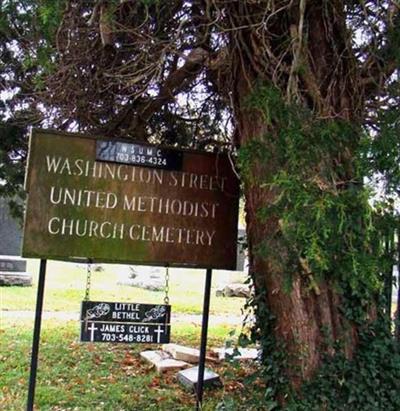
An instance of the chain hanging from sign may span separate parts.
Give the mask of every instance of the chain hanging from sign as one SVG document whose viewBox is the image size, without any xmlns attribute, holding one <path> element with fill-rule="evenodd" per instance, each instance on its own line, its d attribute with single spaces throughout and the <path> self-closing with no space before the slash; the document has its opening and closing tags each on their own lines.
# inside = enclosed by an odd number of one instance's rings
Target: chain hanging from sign
<svg viewBox="0 0 400 411">
<path fill-rule="evenodd" d="M 158 305 L 150 304 L 119 302 L 110 302 L 90 301 L 91 273 L 92 273 L 91 260 L 89 260 L 87 266 L 87 277 L 85 295 L 81 310 L 81 333 L 80 338 L 81 342 L 94 342 L 163 344 L 170 342 L 170 325 L 171 307 L 169 303 L 169 266 L 166 267 L 164 304 Z"/>
<path fill-rule="evenodd" d="M 90 296 L 91 278 L 92 271 L 91 268 L 92 261 L 93 260 L 89 259 L 87 265 L 87 271 L 86 284 L 85 295 L 84 300 L 86 301 L 90 300 Z"/>
<path fill-rule="evenodd" d="M 166 265 L 165 280 L 165 292 L 164 303 L 167 305 L 169 305 L 169 265 Z"/>
</svg>

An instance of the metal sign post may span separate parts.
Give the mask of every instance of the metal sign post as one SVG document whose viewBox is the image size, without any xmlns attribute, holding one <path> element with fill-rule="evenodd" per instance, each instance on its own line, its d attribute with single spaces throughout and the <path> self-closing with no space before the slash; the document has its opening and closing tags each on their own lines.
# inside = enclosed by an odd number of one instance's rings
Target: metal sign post
<svg viewBox="0 0 400 411">
<path fill-rule="evenodd" d="M 206 274 L 206 278 L 204 294 L 203 313 L 202 323 L 201 340 L 200 352 L 198 372 L 197 395 L 196 409 L 201 410 L 203 396 L 204 380 L 204 375 L 206 354 L 207 342 L 208 325 L 209 315 L 210 297 L 211 289 L 212 273 L 212 269 L 207 269 Z"/>
<path fill-rule="evenodd" d="M 57 132 L 49 130 L 33 130 L 30 140 L 29 157 L 25 186 L 28 196 L 25 218 L 22 257 L 42 258 L 40 272 L 33 343 L 28 405 L 28 411 L 33 411 L 35 384 L 38 358 L 46 260 L 51 259 L 69 261 L 90 257 L 97 262 L 149 265 L 167 265 L 177 267 L 207 268 L 203 313 L 200 358 L 198 371 L 197 406 L 202 405 L 212 269 L 236 269 L 238 209 L 240 192 L 238 179 L 227 154 L 182 150 L 145 144 L 124 139 L 120 141 L 113 139 L 106 141 L 98 136 Z M 103 333 L 100 338 L 134 342 L 161 342 L 161 336 L 169 337 L 169 324 L 129 325 L 119 325 L 104 323 L 101 329 L 92 321 L 87 321 L 90 342 L 99 340 L 96 331 Z M 90 273 L 89 269 L 85 301 L 89 299 Z M 165 304 L 168 305 L 168 275 L 167 271 Z M 116 310 L 122 319 L 124 310 Z"/>
<path fill-rule="evenodd" d="M 37 368 L 40 337 L 42 314 L 45 279 L 47 260 L 43 258 L 40 262 L 40 268 L 38 285 L 36 305 L 35 320 L 32 347 L 31 360 L 30 373 L 28 395 L 27 407 L 27 411 L 33 411 L 36 381 Z"/>
</svg>

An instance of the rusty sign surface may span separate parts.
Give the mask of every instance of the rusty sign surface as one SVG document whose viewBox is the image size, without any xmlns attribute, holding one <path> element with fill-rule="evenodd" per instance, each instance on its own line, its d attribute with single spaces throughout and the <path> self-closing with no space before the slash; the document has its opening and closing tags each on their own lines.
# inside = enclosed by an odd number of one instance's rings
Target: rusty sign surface
<svg viewBox="0 0 400 411">
<path fill-rule="evenodd" d="M 172 170 L 96 160 L 96 138 L 92 136 L 39 130 L 34 130 L 31 137 L 26 184 L 28 195 L 22 253 L 24 257 L 70 260 L 81 258 L 105 262 L 116 262 L 158 265 L 188 266 L 206 268 L 235 269 L 239 188 L 237 179 L 226 155 L 181 150 L 182 160 L 178 170 Z"/>
</svg>

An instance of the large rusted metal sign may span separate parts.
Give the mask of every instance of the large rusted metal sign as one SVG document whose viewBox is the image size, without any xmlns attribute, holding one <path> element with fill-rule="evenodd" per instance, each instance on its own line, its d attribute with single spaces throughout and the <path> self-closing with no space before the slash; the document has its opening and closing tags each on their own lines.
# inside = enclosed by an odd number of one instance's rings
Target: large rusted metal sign
<svg viewBox="0 0 400 411">
<path fill-rule="evenodd" d="M 26 188 L 28 195 L 22 254 L 26 257 L 72 260 L 78 258 L 89 258 L 97 261 L 218 268 L 223 269 L 235 269 L 239 188 L 229 160 L 225 155 L 176 150 L 177 156 L 172 155 L 171 149 L 153 149 L 136 144 L 120 142 L 117 153 L 134 153 L 125 161 L 106 161 L 99 157 L 99 148 L 105 141 L 91 136 L 34 130 L 31 137 Z M 143 166 L 137 166 L 141 159 L 144 155 Z M 175 156 L 180 161 L 171 161 Z M 163 153 L 167 153 L 164 162 Z"/>
</svg>

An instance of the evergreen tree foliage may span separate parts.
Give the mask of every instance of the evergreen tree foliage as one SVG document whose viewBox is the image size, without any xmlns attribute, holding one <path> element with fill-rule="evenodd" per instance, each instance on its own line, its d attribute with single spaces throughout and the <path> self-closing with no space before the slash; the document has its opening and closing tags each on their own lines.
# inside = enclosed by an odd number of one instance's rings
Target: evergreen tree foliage
<svg viewBox="0 0 400 411">
<path fill-rule="evenodd" d="M 250 272 L 256 293 L 250 304 L 258 317 L 251 338 L 264 347 L 264 377 L 269 385 L 265 397 L 265 409 L 395 409 L 398 404 L 399 352 L 393 344 L 388 316 L 387 275 L 396 255 L 385 245 L 399 223 L 400 144 L 399 121 L 400 6 L 396 0 L 273 0 L 215 1 L 99 0 L 90 2 L 78 0 L 1 0 L 0 5 L 0 143 L 2 191 L 14 196 L 22 181 L 27 126 L 35 125 L 178 146 L 230 152 L 242 181 L 249 244 Z M 372 386 L 383 386 L 372 395 Z M 394 360 L 389 365 L 385 352 Z M 363 398 L 361 387 L 369 395 Z"/>
</svg>

